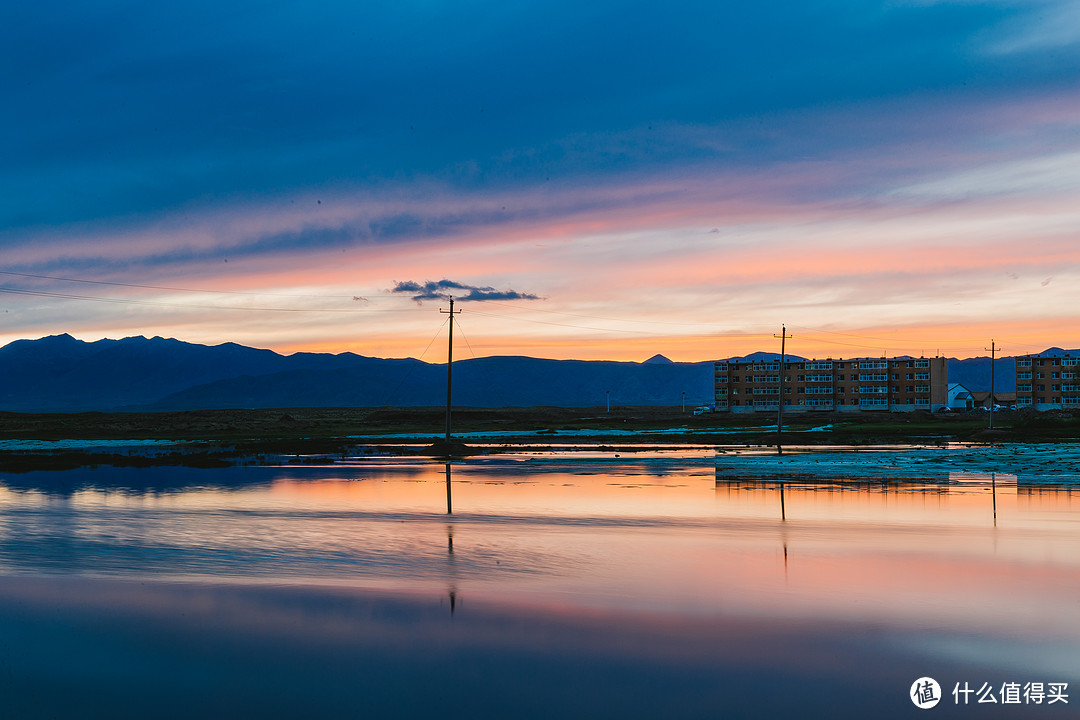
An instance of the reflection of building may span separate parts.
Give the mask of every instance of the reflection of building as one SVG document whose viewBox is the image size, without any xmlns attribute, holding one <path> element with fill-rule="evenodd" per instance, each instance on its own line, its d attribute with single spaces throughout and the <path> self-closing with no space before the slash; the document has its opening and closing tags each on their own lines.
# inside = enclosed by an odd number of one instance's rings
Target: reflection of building
<svg viewBox="0 0 1080 720">
<path fill-rule="evenodd" d="M 1055 350 L 1033 355 L 1016 356 L 1016 403 L 1018 407 L 1032 406 L 1038 409 L 1073 408 L 1080 408 L 1080 350 Z"/>
<path fill-rule="evenodd" d="M 792 360 L 785 363 L 782 384 L 779 359 L 751 361 L 721 361 L 715 363 L 715 409 L 745 412 L 777 410 L 782 394 L 785 410 L 863 411 L 868 410 L 890 411 L 935 410 L 948 404 L 948 365 L 945 357 L 923 358 L 897 357 L 812 360 Z"/>
</svg>

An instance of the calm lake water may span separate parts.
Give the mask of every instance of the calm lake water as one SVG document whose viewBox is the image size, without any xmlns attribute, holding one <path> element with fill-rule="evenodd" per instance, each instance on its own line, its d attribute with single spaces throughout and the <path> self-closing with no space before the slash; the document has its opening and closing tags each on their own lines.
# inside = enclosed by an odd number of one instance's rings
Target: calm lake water
<svg viewBox="0 0 1080 720">
<path fill-rule="evenodd" d="M 916 678 L 936 678 L 942 698 L 931 716 L 1073 718 L 1080 703 L 1080 488 L 995 474 L 847 485 L 767 480 L 721 473 L 703 450 L 642 458 L 513 456 L 446 465 L 423 460 L 374 459 L 331 467 L 97 469 L 0 475 L 0 699 L 6 717 L 777 717 L 922 717 L 908 694 Z"/>
</svg>

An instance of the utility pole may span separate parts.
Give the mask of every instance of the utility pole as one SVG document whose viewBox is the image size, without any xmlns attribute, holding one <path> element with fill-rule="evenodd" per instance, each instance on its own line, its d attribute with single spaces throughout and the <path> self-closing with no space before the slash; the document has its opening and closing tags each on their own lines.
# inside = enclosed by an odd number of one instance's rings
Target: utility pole
<svg viewBox="0 0 1080 720">
<path fill-rule="evenodd" d="M 783 416 L 785 380 L 786 351 L 785 346 L 786 340 L 789 336 L 786 335 L 786 326 L 782 325 L 782 332 L 780 336 L 775 335 L 772 337 L 781 339 L 781 355 L 779 375 L 779 390 L 777 432 L 777 442 L 778 454 L 782 454 L 782 438 Z"/>
<path fill-rule="evenodd" d="M 996 346 L 994 340 L 992 340 L 990 351 L 991 353 L 991 362 L 990 371 L 991 377 L 990 388 L 989 429 L 993 430 L 993 424 L 995 400 L 995 364 Z"/>
<path fill-rule="evenodd" d="M 452 388 L 453 334 L 454 314 L 460 314 L 460 310 L 454 312 L 454 299 L 450 295 L 449 299 L 450 311 L 445 311 L 440 308 L 440 313 L 449 314 L 449 332 L 448 351 L 447 374 L 446 411 L 445 436 L 445 442 L 449 445 L 451 438 L 451 394 Z"/>
</svg>

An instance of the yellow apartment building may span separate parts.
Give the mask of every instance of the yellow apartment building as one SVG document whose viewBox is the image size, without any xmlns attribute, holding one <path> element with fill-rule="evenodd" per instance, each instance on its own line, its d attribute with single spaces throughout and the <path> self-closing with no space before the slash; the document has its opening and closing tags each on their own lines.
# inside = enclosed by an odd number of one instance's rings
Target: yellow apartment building
<svg viewBox="0 0 1080 720">
<path fill-rule="evenodd" d="M 787 360 L 782 370 L 780 360 L 736 360 L 715 362 L 714 383 L 716 410 L 736 412 L 776 411 L 783 400 L 785 412 L 839 411 L 843 412 L 936 410 L 948 404 L 948 363 L 945 357 L 888 357 L 867 358 Z"/>
<path fill-rule="evenodd" d="M 1019 356 L 1015 358 L 1016 372 L 1016 403 L 1018 408 L 1031 407 L 1043 410 L 1063 408 L 1080 409 L 1080 351 L 1049 351 L 1045 353 Z"/>
</svg>

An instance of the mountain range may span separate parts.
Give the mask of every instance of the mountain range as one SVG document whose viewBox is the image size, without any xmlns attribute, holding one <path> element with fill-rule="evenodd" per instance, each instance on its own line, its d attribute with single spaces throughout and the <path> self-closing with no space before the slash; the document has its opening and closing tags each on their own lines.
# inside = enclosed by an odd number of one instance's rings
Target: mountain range
<svg viewBox="0 0 1080 720">
<path fill-rule="evenodd" d="M 0 410 L 17 412 L 160 411 L 223 408 L 393 406 L 438 406 L 445 402 L 447 366 L 413 359 L 384 359 L 352 354 L 297 353 L 286 355 L 231 343 L 209 346 L 158 337 L 133 337 L 85 342 L 64 334 L 33 340 L 19 340 L 0 348 Z M 676 363 L 659 354 L 641 363 L 608 361 L 553 360 L 514 356 L 484 357 L 453 362 L 453 397 L 455 404 L 474 407 L 540 406 L 669 405 L 709 403 L 712 395 L 712 362 Z M 989 390 L 989 357 L 949 361 L 950 382 L 961 382 L 971 390 Z M 995 364 L 996 390 L 1007 393 L 1016 387 L 1013 358 L 999 358 Z M 746 359 L 772 359 L 777 353 L 750 354 Z"/>
</svg>

